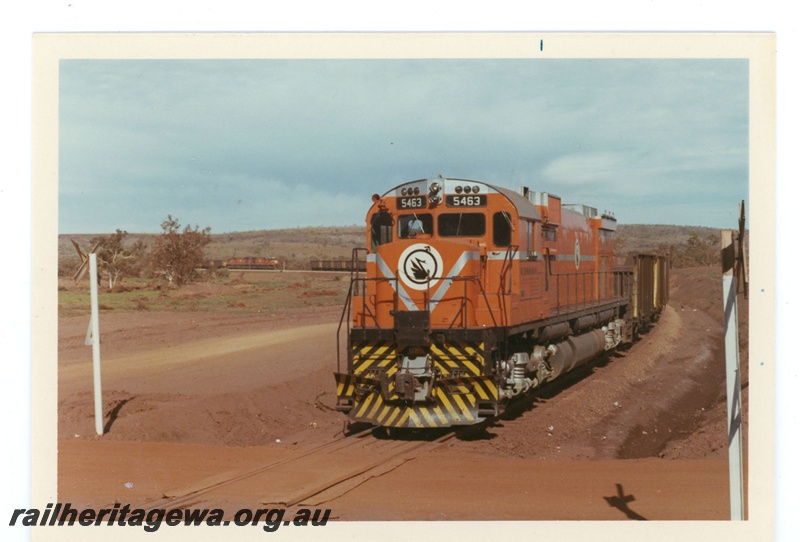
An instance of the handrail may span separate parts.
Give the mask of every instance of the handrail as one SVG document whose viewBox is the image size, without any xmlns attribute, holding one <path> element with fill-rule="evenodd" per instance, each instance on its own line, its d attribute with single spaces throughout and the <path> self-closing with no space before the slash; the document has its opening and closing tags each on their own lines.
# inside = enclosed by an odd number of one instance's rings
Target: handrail
<svg viewBox="0 0 800 542">
<path fill-rule="evenodd" d="M 371 309 L 367 305 L 366 301 L 367 295 L 367 289 L 366 285 L 367 281 L 384 282 L 388 282 L 391 280 L 383 277 L 368 278 L 370 277 L 351 276 L 350 283 L 337 330 L 337 370 L 341 373 L 341 330 L 346 320 L 346 330 L 349 338 L 351 332 L 352 308 L 352 299 L 354 294 L 354 290 L 361 290 L 362 306 L 361 317 L 362 315 L 361 327 L 366 328 L 366 319 L 368 314 L 376 326 L 380 329 L 377 318 L 377 314 L 373 314 Z M 395 296 L 395 307 L 396 309 L 397 296 Z"/>
<path fill-rule="evenodd" d="M 346 326 L 348 338 L 350 334 L 350 310 L 354 280 L 351 279 L 347 295 L 338 327 L 337 328 L 337 372 L 341 373 L 341 329 L 345 319 L 347 322 Z"/>
<path fill-rule="evenodd" d="M 354 278 L 359 278 L 360 271 L 358 263 L 362 260 L 357 256 L 362 252 L 364 252 L 365 256 L 364 260 L 366 260 L 367 249 L 364 247 L 356 247 L 352 249 L 351 256 L 351 266 L 350 270 L 351 274 L 351 280 Z"/>
<path fill-rule="evenodd" d="M 498 327 L 497 320 L 495 319 L 494 312 L 490 306 L 486 292 L 480 279 L 480 277 L 474 276 L 459 276 L 449 278 L 454 281 L 459 280 L 464 282 L 464 296 L 461 298 L 462 302 L 461 307 L 448 328 L 452 328 L 458 318 L 461 314 L 466 312 L 466 307 L 468 300 L 466 293 L 467 282 L 471 282 L 474 281 L 478 286 L 490 317 L 494 328 Z M 463 320 L 465 329 L 467 326 L 467 321 L 465 317 Z M 498 295 L 499 300 L 504 298 L 498 294 Z"/>
<path fill-rule="evenodd" d="M 361 294 L 362 302 L 360 327 L 367 327 L 367 319 L 372 321 L 377 329 L 383 329 L 377 319 L 377 313 L 373 313 L 372 308 L 378 308 L 367 303 L 367 282 L 395 282 L 394 309 L 396 310 L 399 297 L 397 290 L 398 277 L 389 278 L 381 277 L 359 277 L 352 278 L 341 319 L 345 319 L 347 311 L 352 308 L 352 296 Z M 492 308 L 485 290 L 479 276 L 455 276 L 453 277 L 431 277 L 431 281 L 440 280 L 447 280 L 464 282 L 464 294 L 458 296 L 461 303 L 464 312 L 469 301 L 467 294 L 467 283 L 476 283 L 480 291 L 480 295 L 483 299 L 494 327 L 498 325 Z M 429 294 L 425 299 L 425 309 L 430 310 L 431 298 Z M 499 303 L 502 304 L 504 296 L 498 294 Z M 461 311 L 456 317 L 449 327 L 452 328 Z M 465 317 L 462 324 L 467 327 L 467 321 Z M 349 317 L 347 331 L 350 332 L 349 321 Z M 343 324 L 340 320 L 340 329 Z"/>
<path fill-rule="evenodd" d="M 380 327 L 378 323 L 376 314 L 373 314 L 367 303 L 367 281 L 378 283 L 381 282 L 397 282 L 396 278 L 391 279 L 383 277 L 359 277 L 351 280 L 351 290 L 352 288 L 352 284 L 358 284 L 356 291 L 360 288 L 362 300 L 362 321 L 361 326 L 366 328 L 366 317 L 368 314 L 377 327 Z M 395 295 L 393 301 L 395 311 L 397 308 L 397 295 Z"/>
<path fill-rule="evenodd" d="M 508 292 L 505 292 L 506 281 L 513 266 L 514 257 L 518 251 L 519 245 L 509 245 L 506 252 L 500 272 L 501 286 L 501 291 L 510 295 L 512 283 L 508 281 Z"/>
<path fill-rule="evenodd" d="M 500 273 L 500 292 L 498 296 L 502 319 L 507 322 L 507 313 L 506 296 L 511 294 L 512 286 L 512 281 L 508 281 L 508 277 L 513 266 L 514 257 L 518 251 L 520 245 L 509 245 L 504 258 Z M 506 293 L 506 283 L 508 286 L 508 290 Z"/>
</svg>

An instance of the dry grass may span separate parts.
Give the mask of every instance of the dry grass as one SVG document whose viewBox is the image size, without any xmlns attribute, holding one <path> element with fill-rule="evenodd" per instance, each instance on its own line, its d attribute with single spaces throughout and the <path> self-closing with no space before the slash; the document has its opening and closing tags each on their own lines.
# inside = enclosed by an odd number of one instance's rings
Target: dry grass
<svg viewBox="0 0 800 542">
<path fill-rule="evenodd" d="M 138 311 L 203 311 L 207 312 L 279 314 L 288 310 L 306 307 L 340 306 L 344 303 L 349 285 L 349 275 L 344 273 L 281 272 L 268 271 L 240 271 L 231 273 L 228 277 L 194 283 L 180 288 L 167 288 L 157 280 L 126 279 L 121 287 L 109 292 L 105 289 L 100 289 L 98 303 L 101 311 L 133 312 Z M 76 286 L 70 279 L 61 279 L 59 283 L 58 306 L 60 317 L 88 314 L 90 309 L 90 298 L 88 281 L 84 279 Z"/>
</svg>

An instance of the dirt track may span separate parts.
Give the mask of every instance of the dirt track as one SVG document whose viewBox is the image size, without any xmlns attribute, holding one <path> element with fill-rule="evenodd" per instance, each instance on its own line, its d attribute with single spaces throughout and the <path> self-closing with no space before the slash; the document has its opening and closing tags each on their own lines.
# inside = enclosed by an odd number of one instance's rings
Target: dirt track
<svg viewBox="0 0 800 542">
<path fill-rule="evenodd" d="M 673 272 L 672 300 L 657 326 L 627 351 L 617 353 L 537 393 L 477 436 L 456 441 L 366 483 L 326 505 L 344 520 L 425 519 L 727 519 L 728 510 L 723 358 L 721 354 L 721 295 L 715 272 L 699 269 Z M 336 337 L 339 308 L 295 312 L 290 317 L 205 315 L 201 313 L 137 313 L 101 315 L 106 436 L 94 436 L 90 351 L 84 344 L 86 317 L 64 318 L 59 323 L 59 500 L 97 506 L 120 502 L 153 502 L 169 489 L 229 470 L 258 464 L 268 458 L 286 457 L 333 438 L 342 430 L 342 416 L 333 411 Z M 221 505 L 242 507 L 270 501 L 270 490 L 261 485 L 257 493 L 232 495 Z M 743 375 L 747 375 L 746 317 L 739 320 L 743 329 Z M 614 506 L 625 501 L 617 493 L 635 497 L 635 504 Z M 343 467 L 334 461 L 323 466 L 330 472 Z"/>
</svg>

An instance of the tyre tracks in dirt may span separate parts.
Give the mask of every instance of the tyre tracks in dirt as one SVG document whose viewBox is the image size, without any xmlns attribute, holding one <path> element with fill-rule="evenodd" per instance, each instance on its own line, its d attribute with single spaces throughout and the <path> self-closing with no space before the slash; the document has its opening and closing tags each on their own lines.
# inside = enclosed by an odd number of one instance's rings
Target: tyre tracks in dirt
<svg viewBox="0 0 800 542">
<path fill-rule="evenodd" d="M 136 380 L 152 381 L 155 377 L 164 384 L 160 386 L 155 384 L 147 386 L 147 391 L 151 392 L 175 390 L 176 384 L 170 384 L 169 380 L 183 384 L 190 380 L 187 375 L 201 375 L 204 382 L 202 389 L 207 391 L 209 382 L 213 382 L 215 392 L 227 391 L 229 384 L 241 389 L 241 375 L 257 371 L 260 364 L 270 364 L 270 379 L 277 380 L 295 374 L 313 370 L 319 366 L 319 345 L 335 346 L 336 324 L 325 323 L 287 329 L 264 331 L 201 339 L 148 349 L 131 354 L 102 359 L 102 371 L 104 384 L 129 389 L 136 388 Z M 70 390 L 83 388 L 90 389 L 92 380 L 92 364 L 87 362 L 71 364 L 59 367 L 59 385 L 61 389 Z M 292 364 L 286 363 L 291 358 Z"/>
</svg>

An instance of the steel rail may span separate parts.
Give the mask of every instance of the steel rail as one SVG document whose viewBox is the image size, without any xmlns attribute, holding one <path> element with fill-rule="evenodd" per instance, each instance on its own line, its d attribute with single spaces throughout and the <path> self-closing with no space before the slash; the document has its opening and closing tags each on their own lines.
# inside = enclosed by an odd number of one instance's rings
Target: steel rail
<svg viewBox="0 0 800 542">
<path fill-rule="evenodd" d="M 291 457 L 270 462 L 244 472 L 234 474 L 228 478 L 218 481 L 213 477 L 205 479 L 209 482 L 204 486 L 202 481 L 198 483 L 199 487 L 191 489 L 182 494 L 171 497 L 167 497 L 146 505 L 147 509 L 166 508 L 181 508 L 198 502 L 198 497 L 218 489 L 252 477 L 271 469 L 281 466 L 318 453 L 341 449 L 356 444 L 358 440 L 372 433 L 375 427 L 371 427 L 343 438 L 326 442 L 303 453 Z"/>
<path fill-rule="evenodd" d="M 244 472 L 236 472 L 220 481 L 218 477 L 211 477 L 199 482 L 176 495 L 145 504 L 141 507 L 148 510 L 185 508 L 205 501 L 207 496 L 217 490 L 246 480 L 272 469 L 291 464 L 314 455 L 341 450 L 361 443 L 360 439 L 371 434 L 376 427 L 371 427 L 343 438 L 324 443 L 298 455 L 270 462 Z M 425 450 L 437 447 L 456 435 L 455 428 L 434 440 L 396 440 L 392 446 L 387 449 L 376 452 L 378 459 L 327 480 L 323 480 L 312 488 L 292 496 L 288 501 L 279 503 L 288 508 L 301 503 L 305 500 L 320 495 L 345 484 L 349 481 L 379 470 L 402 456 L 403 462 L 412 459 Z M 362 484 L 364 479 L 355 485 L 345 488 L 343 494 Z M 399 464 L 390 467 L 396 468 Z M 377 440 L 374 442 L 387 442 Z"/>
</svg>

